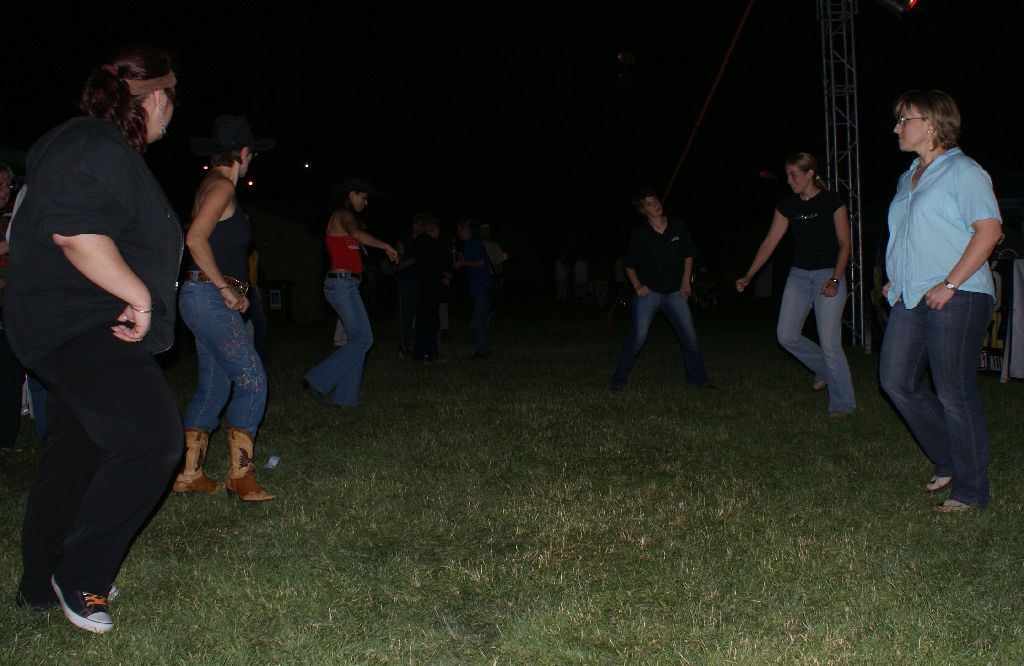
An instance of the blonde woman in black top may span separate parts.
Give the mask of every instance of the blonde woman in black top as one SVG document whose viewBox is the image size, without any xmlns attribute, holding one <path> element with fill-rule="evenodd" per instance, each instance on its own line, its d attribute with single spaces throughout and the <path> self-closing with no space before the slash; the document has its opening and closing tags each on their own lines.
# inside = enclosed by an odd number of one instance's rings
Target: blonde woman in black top
<svg viewBox="0 0 1024 666">
<path fill-rule="evenodd" d="M 856 405 L 852 381 L 842 345 L 841 321 L 847 298 L 845 272 L 850 255 L 850 229 L 847 208 L 840 196 L 828 190 L 820 177 L 817 160 L 809 153 L 796 153 L 786 160 L 787 182 L 794 193 L 778 203 L 769 230 L 746 273 L 736 281 L 736 291 L 743 292 L 771 256 L 787 230 L 792 232 L 794 251 L 793 261 L 783 294 L 776 334 L 781 345 L 814 373 L 813 389 L 818 390 L 828 387 L 828 412 L 835 417 L 855 412 Z M 813 307 L 820 343 L 816 343 L 802 335 L 803 324 Z"/>
</svg>

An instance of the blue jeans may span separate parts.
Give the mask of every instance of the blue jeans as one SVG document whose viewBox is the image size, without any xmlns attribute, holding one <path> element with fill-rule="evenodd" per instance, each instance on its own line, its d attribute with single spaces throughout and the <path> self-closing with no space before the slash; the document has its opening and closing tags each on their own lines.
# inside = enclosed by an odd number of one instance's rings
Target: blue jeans
<svg viewBox="0 0 1024 666">
<path fill-rule="evenodd" d="M 365 358 L 374 341 L 369 319 L 359 289 L 359 278 L 349 277 L 325 278 L 324 295 L 341 320 L 347 335 L 347 342 L 305 375 L 305 379 L 319 394 L 328 395 L 333 391 L 332 404 L 340 406 L 354 406 L 359 404 L 359 395 Z"/>
<path fill-rule="evenodd" d="M 42 443 L 47 429 L 46 420 L 46 406 L 48 394 L 47 390 L 40 381 L 34 374 L 30 373 L 27 375 L 28 387 L 32 403 L 33 417 L 38 441 Z"/>
<path fill-rule="evenodd" d="M 982 507 L 989 501 L 988 465 L 989 461 L 989 441 L 985 419 L 976 385 L 976 378 L 983 340 L 992 314 L 993 302 L 988 294 L 960 291 L 940 310 L 930 310 L 922 299 L 916 307 L 908 310 L 901 300 L 892 308 L 880 356 L 880 381 L 921 448 L 934 465 L 934 475 L 954 477 L 950 498 L 971 505 Z M 930 368 L 934 391 L 928 384 L 924 373 Z"/>
<path fill-rule="evenodd" d="M 828 297 L 821 294 L 822 286 L 833 276 L 833 269 L 807 270 L 793 267 L 790 271 L 783 294 L 777 326 L 777 339 L 783 347 L 814 373 L 815 378 L 823 378 L 827 381 L 829 398 L 828 407 L 829 412 L 853 412 L 856 408 L 855 396 L 850 372 L 842 346 L 842 317 L 847 298 L 845 278 L 840 279 L 836 296 Z M 820 346 L 801 334 L 808 314 L 813 307 Z"/>
<path fill-rule="evenodd" d="M 644 296 L 634 296 L 632 306 L 632 322 L 630 334 L 621 350 L 618 363 L 611 380 L 611 387 L 616 390 L 621 389 L 625 384 L 639 352 L 644 345 L 654 318 L 660 311 L 665 315 L 674 331 L 682 351 L 685 377 L 690 384 L 703 388 L 709 383 L 705 367 L 699 352 L 696 333 L 692 317 L 687 301 L 679 291 L 668 293 L 658 293 L 653 291 Z"/>
<path fill-rule="evenodd" d="M 473 342 L 476 353 L 481 354 L 488 354 L 492 351 L 489 327 L 489 319 L 491 315 L 492 305 L 491 297 L 486 291 L 478 294 L 473 294 L 473 308 L 470 326 L 473 332 Z"/>
<path fill-rule="evenodd" d="M 267 396 L 267 378 L 264 368 L 246 328 L 241 314 L 226 307 L 214 283 L 189 280 L 183 283 L 179 300 L 180 312 L 185 323 L 195 336 L 198 360 L 198 388 L 186 411 L 184 422 L 186 428 L 200 429 L 210 432 L 219 425 L 221 411 L 227 406 L 225 418 L 228 426 L 240 429 L 255 435 L 263 418 Z"/>
</svg>

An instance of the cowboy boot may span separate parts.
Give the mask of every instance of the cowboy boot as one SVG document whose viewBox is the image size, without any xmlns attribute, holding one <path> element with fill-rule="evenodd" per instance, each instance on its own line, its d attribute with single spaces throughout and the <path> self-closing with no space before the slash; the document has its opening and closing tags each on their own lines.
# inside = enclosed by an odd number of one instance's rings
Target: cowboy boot
<svg viewBox="0 0 1024 666">
<path fill-rule="evenodd" d="M 254 477 L 252 460 L 254 441 L 254 436 L 246 431 L 237 428 L 229 427 L 227 431 L 230 457 L 228 476 L 226 483 L 227 492 L 243 501 L 260 501 L 274 499 L 275 495 L 270 494 L 263 490 Z"/>
<path fill-rule="evenodd" d="M 205 430 L 187 428 L 184 432 L 185 452 L 181 469 L 174 482 L 172 490 L 176 493 L 198 492 L 203 493 L 213 493 L 221 489 L 221 484 L 216 483 L 204 475 L 203 469 L 208 445 L 209 434 Z"/>
</svg>

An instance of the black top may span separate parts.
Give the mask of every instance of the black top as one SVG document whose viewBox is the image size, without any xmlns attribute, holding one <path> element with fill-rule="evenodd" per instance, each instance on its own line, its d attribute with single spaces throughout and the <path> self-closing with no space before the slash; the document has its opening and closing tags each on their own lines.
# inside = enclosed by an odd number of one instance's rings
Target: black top
<svg viewBox="0 0 1024 666">
<path fill-rule="evenodd" d="M 637 225 L 633 230 L 626 256 L 624 265 L 635 270 L 641 283 L 654 292 L 666 294 L 681 290 L 685 258 L 695 256 L 696 250 L 686 225 L 679 218 L 669 217 L 665 230 L 660 234 L 653 229 L 647 220 Z"/>
<path fill-rule="evenodd" d="M 415 240 L 410 232 L 405 232 L 398 241 L 403 247 L 403 255 L 402 259 L 407 259 L 415 256 Z M 415 262 L 398 270 L 398 278 L 401 283 L 415 284 L 416 280 L 417 272 L 417 263 Z"/>
<path fill-rule="evenodd" d="M 88 117 L 74 118 L 48 132 L 30 150 L 27 161 L 27 193 L 13 224 L 5 312 L 9 340 L 18 357 L 29 367 L 38 359 L 87 330 L 114 323 L 127 304 L 91 282 L 72 265 L 51 239 L 54 233 L 66 236 L 96 234 L 110 237 L 129 266 L 149 288 L 153 302 L 152 328 L 141 344 L 154 354 L 172 345 L 175 316 L 176 282 L 183 244 L 180 222 L 141 155 L 132 148 L 113 125 Z"/>
<path fill-rule="evenodd" d="M 235 204 L 235 210 L 232 215 L 216 224 L 208 239 L 215 262 L 223 275 L 229 276 L 243 282 L 248 282 L 248 259 L 252 238 L 251 226 L 245 218 L 244 214 L 236 199 Z M 199 270 L 193 259 L 190 264 L 191 270 Z"/>
<path fill-rule="evenodd" d="M 433 293 L 439 289 L 443 275 L 443 271 L 445 256 L 440 242 L 426 233 L 421 233 L 413 242 L 413 251 L 416 261 L 410 268 L 415 267 L 414 278 L 421 289 L 425 288 Z"/>
<path fill-rule="evenodd" d="M 815 270 L 835 267 L 839 246 L 836 234 L 833 215 L 845 203 L 837 193 L 822 189 L 818 194 L 805 202 L 796 193 L 783 199 L 777 206 L 778 211 L 788 219 L 793 239 L 793 267 L 808 270 Z"/>
</svg>

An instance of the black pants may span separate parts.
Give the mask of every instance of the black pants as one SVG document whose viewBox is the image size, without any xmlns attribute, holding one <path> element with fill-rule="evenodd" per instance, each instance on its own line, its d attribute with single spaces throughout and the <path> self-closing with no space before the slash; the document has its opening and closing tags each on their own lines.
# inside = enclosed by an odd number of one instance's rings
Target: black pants
<svg viewBox="0 0 1024 666">
<path fill-rule="evenodd" d="M 183 453 L 183 431 L 176 401 L 157 363 L 142 346 L 117 340 L 105 326 L 83 334 L 33 364 L 32 368 L 48 389 L 47 418 L 48 427 L 36 479 L 30 494 L 22 534 L 23 577 L 20 590 L 29 599 L 46 599 L 50 595 L 49 580 L 52 573 L 65 588 L 106 594 L 133 540 L 166 489 Z"/>
<path fill-rule="evenodd" d="M 13 446 L 16 440 L 21 420 L 22 390 L 25 374 L 21 364 L 14 355 L 7 341 L 6 332 L 0 329 L 0 448 L 8 448 Z"/>
<path fill-rule="evenodd" d="M 433 284 L 420 284 L 416 296 L 416 309 L 414 347 L 414 358 L 420 360 L 437 358 L 439 354 L 438 333 L 440 328 L 439 305 L 437 294 L 437 290 Z"/>
</svg>

